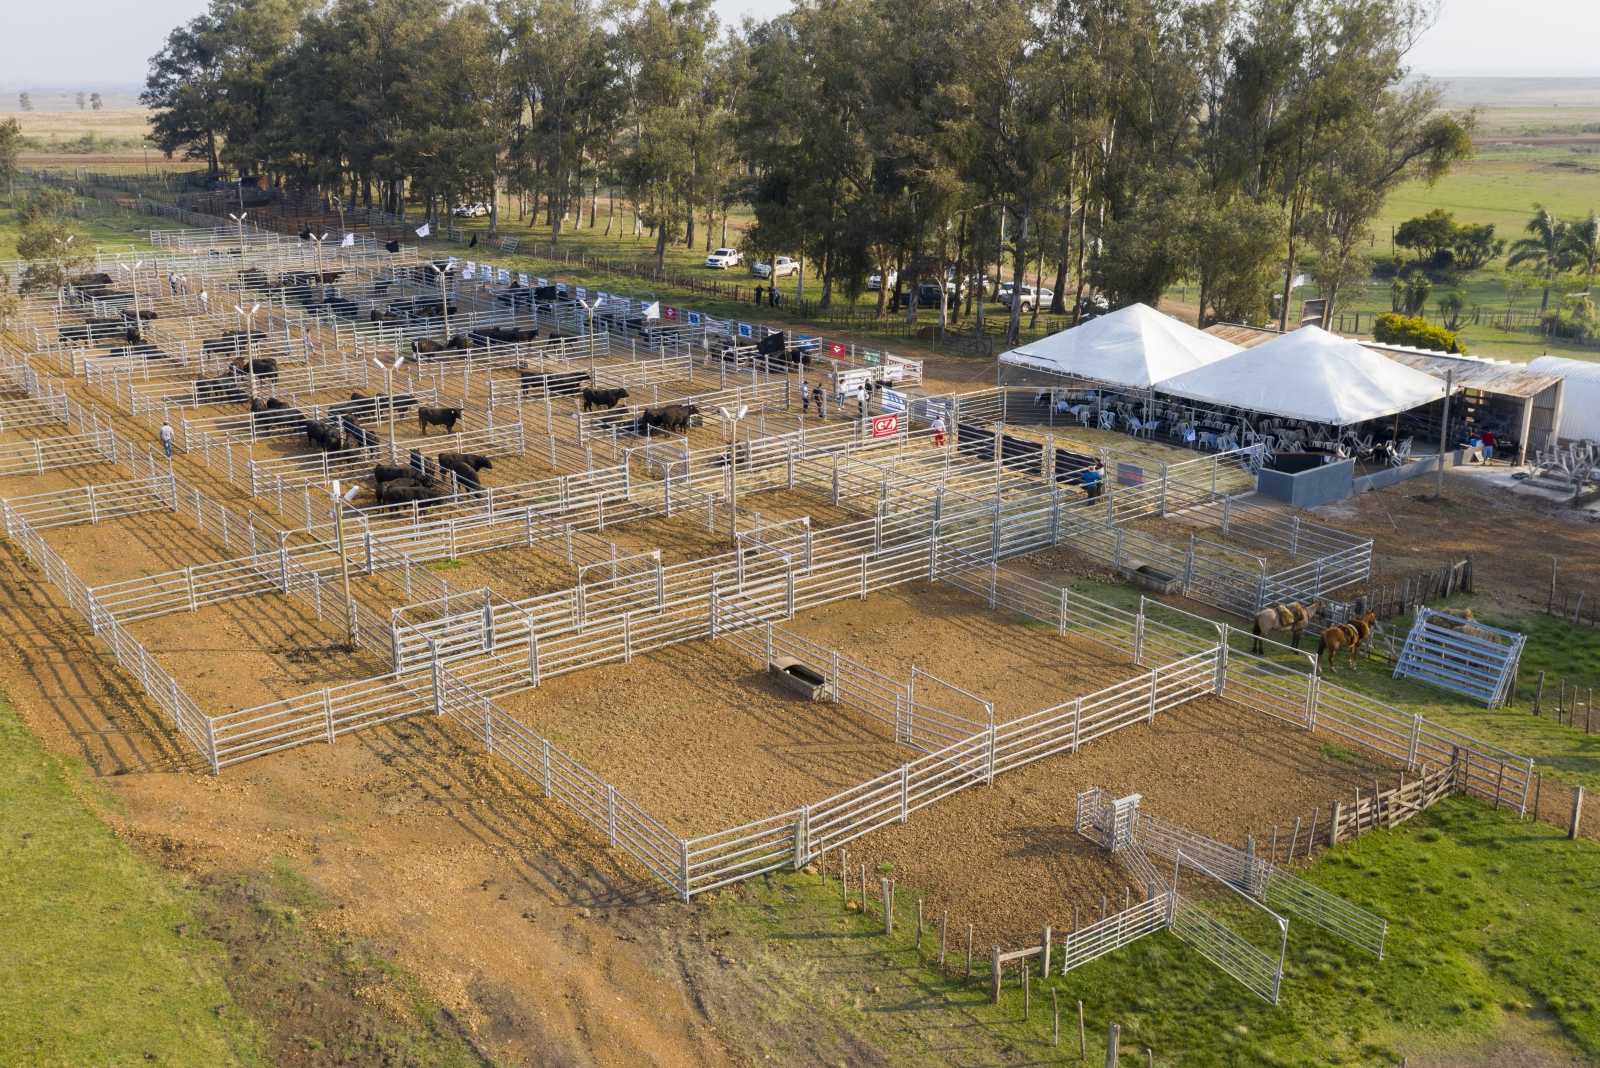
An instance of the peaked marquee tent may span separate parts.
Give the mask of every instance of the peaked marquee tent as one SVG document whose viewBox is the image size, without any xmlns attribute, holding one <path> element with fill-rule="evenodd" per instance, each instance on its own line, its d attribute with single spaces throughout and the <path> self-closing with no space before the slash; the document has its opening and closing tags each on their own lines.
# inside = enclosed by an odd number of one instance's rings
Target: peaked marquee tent
<svg viewBox="0 0 1600 1068">
<path fill-rule="evenodd" d="M 1384 357 L 1357 342 L 1308 325 L 1160 383 L 1157 391 L 1207 404 L 1344 427 L 1403 412 L 1444 397 L 1444 381 Z"/>
<path fill-rule="evenodd" d="M 1078 377 L 1130 388 L 1146 389 L 1174 376 L 1200 368 L 1240 352 L 1239 346 L 1196 329 L 1143 304 L 1135 304 L 1003 353 L 998 358 L 1001 363 L 1044 372 Z"/>
</svg>

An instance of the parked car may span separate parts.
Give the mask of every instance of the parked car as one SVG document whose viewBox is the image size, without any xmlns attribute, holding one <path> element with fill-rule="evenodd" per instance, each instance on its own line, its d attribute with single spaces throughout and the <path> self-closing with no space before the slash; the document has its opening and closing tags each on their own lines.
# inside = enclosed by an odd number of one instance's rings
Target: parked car
<svg viewBox="0 0 1600 1068">
<path fill-rule="evenodd" d="M 705 258 L 704 264 L 706 268 L 723 269 L 728 269 L 738 265 L 742 262 L 742 254 L 735 248 L 718 248 Z"/>
<path fill-rule="evenodd" d="M 869 275 L 867 281 L 867 291 L 876 292 L 886 288 L 891 289 L 897 284 L 897 272 L 893 270 L 886 271 L 880 270 Z"/>
<path fill-rule="evenodd" d="M 1092 294 L 1085 296 L 1079 300 L 1077 308 L 1079 321 L 1085 321 L 1107 313 L 1110 309 L 1109 301 L 1104 296 Z"/>
<path fill-rule="evenodd" d="M 777 256 L 772 262 L 758 261 L 753 265 L 752 270 L 754 275 L 761 278 L 780 278 L 795 275 L 799 269 L 799 263 L 789 256 Z"/>
<path fill-rule="evenodd" d="M 1031 311 L 1036 304 L 1047 305 L 1054 299 L 1054 290 L 1024 285 L 1019 291 L 1014 290 L 1003 298 L 1001 302 L 1010 307 L 1013 297 L 1017 300 L 1021 311 Z"/>
<path fill-rule="evenodd" d="M 940 303 L 941 287 L 935 282 L 927 281 L 918 285 L 916 298 L 918 305 L 922 307 L 937 308 Z M 957 289 L 955 281 L 947 281 L 942 289 L 950 302 L 954 302 L 957 294 Z"/>
<path fill-rule="evenodd" d="M 466 218 L 483 217 L 489 215 L 489 206 L 479 202 L 457 206 L 452 213 L 455 217 Z"/>
</svg>

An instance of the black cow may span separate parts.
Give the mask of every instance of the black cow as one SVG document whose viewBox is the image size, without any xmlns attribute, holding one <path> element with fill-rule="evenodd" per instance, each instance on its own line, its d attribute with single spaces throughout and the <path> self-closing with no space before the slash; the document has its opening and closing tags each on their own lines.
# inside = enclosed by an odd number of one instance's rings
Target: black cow
<svg viewBox="0 0 1600 1068">
<path fill-rule="evenodd" d="M 411 479 L 397 479 L 384 482 L 377 489 L 376 495 L 379 504 L 403 504 L 415 502 L 424 507 L 443 500 L 447 495 L 442 489 L 420 483 Z"/>
<path fill-rule="evenodd" d="M 67 284 L 77 289 L 91 292 L 101 290 L 108 286 L 112 283 L 112 276 L 103 272 L 96 272 L 83 274 L 70 278 Z"/>
<path fill-rule="evenodd" d="M 398 253 L 400 250 L 400 242 L 397 240 L 392 240 L 385 243 L 384 247 L 387 252 L 392 253 Z"/>
<path fill-rule="evenodd" d="M 543 395 L 552 397 L 577 395 L 584 389 L 583 383 L 590 381 L 590 376 L 584 372 L 537 372 L 524 370 L 519 372 L 520 382 L 520 393 L 523 397 Z"/>
<path fill-rule="evenodd" d="M 609 410 L 628 397 L 629 393 L 627 389 L 622 387 L 606 389 L 597 389 L 589 387 L 582 388 L 583 410 L 588 411 L 598 408 Z"/>
<path fill-rule="evenodd" d="M 204 404 L 237 402 L 242 403 L 248 399 L 246 390 L 233 374 L 225 374 L 209 379 L 198 379 L 195 383 L 195 394 L 197 403 Z"/>
<path fill-rule="evenodd" d="M 643 422 L 648 426 L 681 433 L 685 431 L 700 413 L 700 409 L 695 405 L 670 404 L 654 409 L 647 409 L 643 417 Z"/>
<path fill-rule="evenodd" d="M 243 375 L 253 374 L 259 377 L 272 377 L 278 374 L 278 365 L 276 359 L 271 357 L 251 358 L 240 357 L 230 362 L 230 367 L 237 373 Z"/>
<path fill-rule="evenodd" d="M 440 471 L 452 473 L 462 489 L 473 492 L 480 492 L 483 487 L 477 476 L 476 470 L 470 465 L 441 455 L 438 459 Z"/>
<path fill-rule="evenodd" d="M 493 465 L 489 458 L 480 454 L 445 452 L 439 454 L 437 458 L 440 465 L 465 466 L 475 473 L 485 469 L 492 469 Z"/>
<path fill-rule="evenodd" d="M 416 412 L 419 425 L 419 433 L 426 435 L 428 426 L 437 425 L 443 426 L 447 433 L 453 433 L 455 424 L 462 418 L 463 408 L 423 406 L 419 405 Z"/>
<path fill-rule="evenodd" d="M 335 423 L 317 420 L 305 420 L 305 427 L 308 443 L 325 451 L 337 451 L 343 448 L 343 435 Z"/>
<path fill-rule="evenodd" d="M 415 468 L 408 465 L 386 465 L 380 464 L 373 467 L 373 478 L 375 486 L 381 489 L 384 483 L 400 480 L 406 480 L 427 486 L 432 486 L 433 482 L 431 477 L 420 472 Z"/>
</svg>

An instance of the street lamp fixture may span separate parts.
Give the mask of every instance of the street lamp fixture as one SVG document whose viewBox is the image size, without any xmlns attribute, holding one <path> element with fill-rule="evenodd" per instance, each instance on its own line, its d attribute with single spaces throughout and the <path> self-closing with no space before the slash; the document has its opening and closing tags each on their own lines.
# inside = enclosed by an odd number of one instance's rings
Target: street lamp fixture
<svg viewBox="0 0 1600 1068">
<path fill-rule="evenodd" d="M 728 468 L 729 472 L 729 538 L 737 538 L 737 424 L 748 415 L 749 409 L 748 404 L 740 404 L 736 410 L 718 405 L 718 412 L 729 428 Z"/>
<path fill-rule="evenodd" d="M 356 624 L 350 585 L 349 562 L 345 547 L 344 526 L 345 509 L 353 500 L 360 489 L 359 485 L 352 484 L 347 491 L 343 489 L 340 480 L 336 479 L 331 482 L 330 493 L 336 513 L 336 547 L 340 561 L 342 589 L 347 629 L 347 643 L 353 649 L 356 643 Z"/>
<path fill-rule="evenodd" d="M 447 278 L 449 271 L 448 265 L 442 269 L 436 264 L 430 262 L 429 267 L 438 277 L 441 301 L 441 312 L 444 335 L 443 340 L 448 341 L 450 335 Z"/>
<path fill-rule="evenodd" d="M 143 263 L 142 259 L 137 261 L 131 268 L 125 263 L 119 263 L 119 269 L 130 274 L 133 290 L 133 307 L 135 322 L 140 321 L 140 307 L 138 277 L 138 270 L 142 267 Z M 67 243 L 71 243 L 69 238 Z"/>
<path fill-rule="evenodd" d="M 385 396 L 388 413 L 388 420 L 390 463 L 396 462 L 395 398 L 393 387 L 393 374 L 402 364 L 405 358 L 404 354 L 398 354 L 391 365 L 375 357 L 371 361 L 385 374 Z"/>
</svg>

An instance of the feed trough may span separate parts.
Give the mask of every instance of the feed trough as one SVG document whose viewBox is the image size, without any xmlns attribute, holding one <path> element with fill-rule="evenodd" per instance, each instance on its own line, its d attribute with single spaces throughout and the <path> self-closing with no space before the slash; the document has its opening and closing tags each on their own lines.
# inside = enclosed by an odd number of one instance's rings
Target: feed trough
<svg viewBox="0 0 1600 1068">
<path fill-rule="evenodd" d="M 1146 564 L 1122 569 L 1124 576 L 1143 589 L 1160 594 L 1173 594 L 1181 591 L 1181 576 L 1171 574 Z"/>
<path fill-rule="evenodd" d="M 811 701 L 831 699 L 827 676 L 794 658 L 778 658 L 768 663 L 768 673 L 783 687 Z"/>
</svg>

